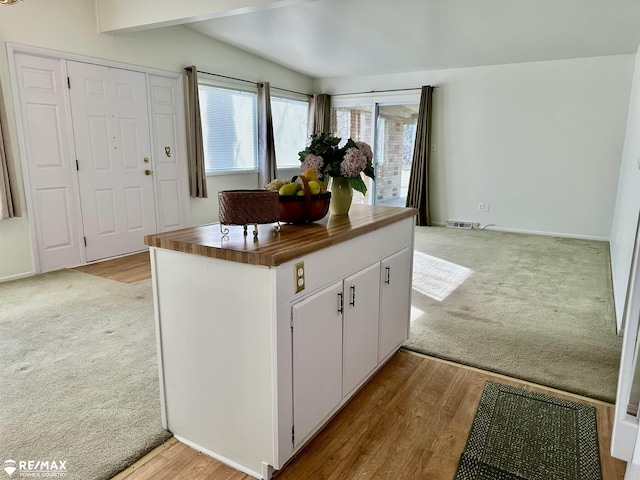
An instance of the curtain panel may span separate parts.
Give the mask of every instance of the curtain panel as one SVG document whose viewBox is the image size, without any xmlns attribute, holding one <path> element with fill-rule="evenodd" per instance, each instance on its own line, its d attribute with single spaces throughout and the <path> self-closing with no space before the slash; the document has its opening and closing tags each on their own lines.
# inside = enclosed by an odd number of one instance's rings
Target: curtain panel
<svg viewBox="0 0 640 480">
<path fill-rule="evenodd" d="M 8 125 L 1 83 L 0 86 L 0 219 L 3 219 L 21 216 L 21 210 L 18 197 L 18 186 L 16 176 L 14 161 L 12 154 L 9 136 Z"/>
<path fill-rule="evenodd" d="M 430 86 L 422 86 L 414 151 L 407 196 L 406 207 L 418 208 L 418 214 L 416 220 L 416 224 L 422 226 L 431 226 L 431 218 L 429 194 L 429 173 L 431 144 L 432 100 L 434 87 Z"/>
<path fill-rule="evenodd" d="M 271 105 L 270 87 L 269 82 L 264 82 L 258 85 L 258 93 L 257 97 L 258 107 L 258 148 L 259 186 L 264 187 L 273 180 L 277 178 L 277 168 Z"/>
<path fill-rule="evenodd" d="M 197 198 L 208 198 L 207 189 L 205 167 L 205 161 L 199 99 L 198 89 L 197 68 L 193 65 L 187 68 L 187 111 L 188 118 L 187 124 L 188 128 L 187 149 L 189 165 L 189 178 L 190 196 Z"/>
<path fill-rule="evenodd" d="M 327 94 L 314 94 L 310 99 L 309 103 L 308 126 L 308 135 L 311 136 L 320 133 L 329 132 L 330 128 L 331 110 L 331 97 Z"/>
</svg>

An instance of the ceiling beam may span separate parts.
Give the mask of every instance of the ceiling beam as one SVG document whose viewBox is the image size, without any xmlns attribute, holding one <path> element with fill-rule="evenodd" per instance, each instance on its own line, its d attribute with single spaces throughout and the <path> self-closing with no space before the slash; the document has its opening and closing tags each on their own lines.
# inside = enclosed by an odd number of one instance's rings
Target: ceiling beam
<svg viewBox="0 0 640 480">
<path fill-rule="evenodd" d="M 113 33 L 129 31 L 136 31 L 181 24 L 246 13 L 308 2 L 318 0 L 95 0 L 99 33 Z"/>
</svg>

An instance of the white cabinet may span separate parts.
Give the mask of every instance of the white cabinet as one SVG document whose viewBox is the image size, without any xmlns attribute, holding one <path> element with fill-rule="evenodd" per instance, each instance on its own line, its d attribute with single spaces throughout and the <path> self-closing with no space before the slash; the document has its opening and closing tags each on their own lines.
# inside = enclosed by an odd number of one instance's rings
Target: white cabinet
<svg viewBox="0 0 640 480">
<path fill-rule="evenodd" d="M 292 306 L 293 346 L 293 380 L 295 387 L 293 392 L 294 398 L 294 426 L 296 430 L 295 437 L 299 441 L 307 437 L 314 429 L 342 400 L 342 316 L 340 305 L 342 290 L 342 281 Z"/>
<path fill-rule="evenodd" d="M 378 262 L 292 305 L 293 385 L 294 448 L 300 446 L 332 413 L 336 408 L 378 365 L 378 339 L 380 263 Z"/>
<path fill-rule="evenodd" d="M 344 344 L 343 363 L 343 394 L 347 395 L 362 382 L 365 377 L 374 370 L 378 363 L 378 339 L 379 293 L 380 263 L 376 263 L 344 280 L 344 316 L 343 339 Z"/>
<path fill-rule="evenodd" d="M 411 252 L 406 248 L 401 251 L 385 259 L 381 263 L 380 318 L 379 339 L 380 337 L 378 360 L 382 361 L 399 347 L 408 337 L 410 310 L 410 299 L 412 275 L 412 261 Z"/>
<path fill-rule="evenodd" d="M 293 355 L 293 380 L 294 448 L 303 444 L 340 405 L 351 396 L 388 356 L 397 350 L 408 337 L 411 277 L 411 256 L 408 247 L 389 256 L 292 305 Z"/>
</svg>

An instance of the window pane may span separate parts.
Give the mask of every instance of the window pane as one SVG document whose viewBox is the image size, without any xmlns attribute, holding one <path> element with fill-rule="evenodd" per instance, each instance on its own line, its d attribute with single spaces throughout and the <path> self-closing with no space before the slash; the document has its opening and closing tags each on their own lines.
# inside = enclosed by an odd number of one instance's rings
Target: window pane
<svg viewBox="0 0 640 480">
<path fill-rule="evenodd" d="M 371 107 L 367 106 L 359 106 L 355 107 L 346 107 L 334 108 L 332 114 L 332 121 L 334 135 L 341 138 L 340 146 L 343 146 L 349 138 L 368 143 L 373 149 L 372 140 L 372 120 Z M 365 197 L 358 191 L 353 191 L 353 203 L 359 203 L 370 204 L 373 193 L 373 181 L 365 175 L 361 174 L 363 180 L 367 187 L 367 192 Z M 373 165 L 374 163 L 374 171 L 377 177 L 376 159 L 374 154 Z"/>
<path fill-rule="evenodd" d="M 405 206 L 410 174 L 417 123 L 418 105 L 410 104 L 402 105 L 385 105 L 379 107 L 376 125 L 376 147 L 374 153 L 374 160 L 376 175 L 376 186 L 375 205 Z"/>
<path fill-rule="evenodd" d="M 205 85 L 199 85 L 199 91 L 203 140 L 205 155 L 205 167 L 207 172 L 242 170 L 257 170 L 257 95 L 253 93 Z"/>
<path fill-rule="evenodd" d="M 307 140 L 308 108 L 308 102 L 276 97 L 272 96 L 271 101 L 275 148 L 278 168 L 300 168 L 300 163 L 298 157 L 298 153 L 306 147 Z"/>
</svg>

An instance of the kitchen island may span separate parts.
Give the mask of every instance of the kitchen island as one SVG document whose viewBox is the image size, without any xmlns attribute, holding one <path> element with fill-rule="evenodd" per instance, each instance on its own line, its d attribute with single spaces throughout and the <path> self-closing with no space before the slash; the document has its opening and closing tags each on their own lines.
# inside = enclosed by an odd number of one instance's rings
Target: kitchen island
<svg viewBox="0 0 640 480">
<path fill-rule="evenodd" d="M 271 225 L 259 225 L 257 237 L 243 235 L 243 227 L 229 226 L 225 236 L 217 223 L 147 236 L 144 243 L 150 246 L 163 426 L 179 440 L 256 478 L 270 478 L 275 469 L 280 469 L 408 339 L 415 209 L 353 205 L 349 215 L 329 216 L 319 222 L 303 225 L 284 225 L 276 232 Z"/>
</svg>

